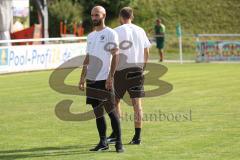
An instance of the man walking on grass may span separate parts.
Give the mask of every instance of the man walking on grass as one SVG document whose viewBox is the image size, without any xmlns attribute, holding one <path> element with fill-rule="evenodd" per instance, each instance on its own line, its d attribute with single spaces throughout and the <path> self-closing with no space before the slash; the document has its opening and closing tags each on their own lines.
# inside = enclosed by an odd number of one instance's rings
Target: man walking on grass
<svg viewBox="0 0 240 160">
<path fill-rule="evenodd" d="M 120 51 L 119 49 L 119 54 L 120 58 L 119 63 L 117 67 L 117 70 L 114 76 L 114 84 L 116 100 L 116 106 L 119 117 L 121 117 L 120 99 L 122 99 L 127 90 L 129 94 L 132 102 L 134 113 L 135 134 L 129 144 L 141 144 L 141 136 L 142 122 L 143 112 L 141 102 L 141 98 L 144 97 L 144 86 L 143 88 L 144 79 L 143 72 L 146 66 L 148 59 L 150 43 L 148 39 L 144 30 L 140 27 L 132 23 L 133 17 L 133 9 L 129 7 L 125 7 L 120 10 L 119 17 L 120 23 L 122 25 L 114 29 L 118 33 L 119 39 L 120 44 L 119 45 Z M 116 140 L 116 136 L 113 132 L 108 139 L 108 143 L 114 143 Z"/>
<path fill-rule="evenodd" d="M 156 24 L 154 28 L 156 41 L 156 46 L 159 52 L 159 59 L 160 57 L 159 61 L 162 62 L 164 57 L 164 51 L 165 35 L 165 27 L 162 23 L 161 19 L 157 19 L 156 22 Z"/>
</svg>

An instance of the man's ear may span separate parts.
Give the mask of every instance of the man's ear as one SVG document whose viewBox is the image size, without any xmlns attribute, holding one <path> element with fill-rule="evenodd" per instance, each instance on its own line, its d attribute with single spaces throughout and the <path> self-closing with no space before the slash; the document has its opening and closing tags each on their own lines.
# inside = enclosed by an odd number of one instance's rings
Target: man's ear
<svg viewBox="0 0 240 160">
<path fill-rule="evenodd" d="M 106 18 L 106 14 L 103 14 L 103 18 L 105 19 Z"/>
<path fill-rule="evenodd" d="M 134 21 L 134 16 L 133 17 L 132 15 L 131 20 Z"/>
</svg>

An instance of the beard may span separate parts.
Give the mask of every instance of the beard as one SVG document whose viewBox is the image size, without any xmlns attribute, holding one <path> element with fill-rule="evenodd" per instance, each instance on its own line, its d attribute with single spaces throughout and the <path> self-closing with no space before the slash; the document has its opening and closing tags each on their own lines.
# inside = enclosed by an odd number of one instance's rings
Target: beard
<svg viewBox="0 0 240 160">
<path fill-rule="evenodd" d="M 102 20 L 93 20 L 92 22 L 94 26 L 100 26 L 102 24 Z"/>
</svg>

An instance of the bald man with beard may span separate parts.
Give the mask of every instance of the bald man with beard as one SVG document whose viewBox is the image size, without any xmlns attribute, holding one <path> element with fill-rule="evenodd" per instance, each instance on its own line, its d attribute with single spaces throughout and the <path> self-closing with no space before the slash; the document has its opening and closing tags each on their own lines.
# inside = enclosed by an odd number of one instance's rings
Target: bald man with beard
<svg viewBox="0 0 240 160">
<path fill-rule="evenodd" d="M 89 151 L 97 151 L 108 150 L 109 148 L 106 137 L 106 121 L 104 115 L 104 109 L 108 114 L 110 118 L 113 131 L 116 136 L 116 142 L 115 144 L 116 152 L 123 152 L 124 150 L 122 145 L 121 134 L 120 121 L 115 109 L 115 103 L 113 87 L 113 79 L 116 68 L 118 61 L 118 36 L 116 32 L 112 29 L 106 26 L 105 27 L 106 10 L 101 6 L 96 6 L 92 9 L 91 14 L 92 22 L 96 30 L 89 34 L 87 38 L 87 54 L 83 63 L 83 68 L 79 84 L 79 89 L 84 91 L 84 85 L 86 80 L 86 92 L 87 98 L 86 103 L 92 105 L 96 119 L 96 123 L 99 135 L 100 141 L 97 146 Z"/>
</svg>

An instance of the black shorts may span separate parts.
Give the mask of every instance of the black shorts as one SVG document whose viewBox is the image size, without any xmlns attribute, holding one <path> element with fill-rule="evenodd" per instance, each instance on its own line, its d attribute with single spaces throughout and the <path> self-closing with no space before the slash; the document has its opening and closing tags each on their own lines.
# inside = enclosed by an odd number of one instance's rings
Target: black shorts
<svg viewBox="0 0 240 160">
<path fill-rule="evenodd" d="M 106 80 L 95 81 L 87 80 L 86 83 L 87 83 L 86 94 L 87 98 L 86 100 L 86 104 L 91 104 L 93 106 L 97 106 L 102 103 L 107 103 L 111 105 L 114 105 L 115 103 L 115 98 L 114 93 L 111 89 L 111 91 L 106 90 L 105 86 Z"/>
<path fill-rule="evenodd" d="M 127 90 L 131 98 L 140 98 L 145 96 L 144 88 L 143 83 L 144 85 L 144 80 L 143 69 L 138 67 L 132 67 L 134 68 L 129 68 L 118 71 L 115 72 L 114 78 L 114 82 L 115 96 L 120 99 L 123 98 L 124 94 L 125 94 Z"/>
</svg>

